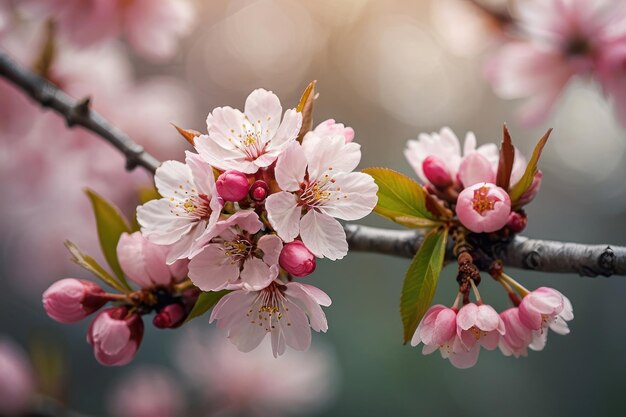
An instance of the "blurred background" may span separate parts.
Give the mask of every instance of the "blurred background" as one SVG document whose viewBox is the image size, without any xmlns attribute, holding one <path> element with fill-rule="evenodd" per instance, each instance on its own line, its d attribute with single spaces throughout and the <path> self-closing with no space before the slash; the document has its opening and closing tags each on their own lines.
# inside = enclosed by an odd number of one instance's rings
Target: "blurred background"
<svg viewBox="0 0 626 417">
<path fill-rule="evenodd" d="M 121 369 L 99 366 L 84 338 L 89 321 L 62 326 L 44 315 L 40 293 L 55 280 L 68 276 L 92 279 L 72 264 L 61 242 L 70 238 L 93 256 L 99 253 L 93 219 L 81 187 L 89 186 L 131 213 L 140 189 L 151 184 L 145 172 L 125 173 L 122 157 L 100 139 L 81 130 L 67 130 L 57 115 L 39 109 L 0 79 L 0 288 L 0 347 L 6 345 L 35 371 L 39 392 L 53 396 L 73 410 L 86 415 L 131 416 L 127 403 L 139 403 L 141 398 L 158 398 L 174 411 L 170 415 L 305 415 L 314 416 L 411 415 L 518 416 L 623 416 L 626 335 L 621 307 L 626 290 L 626 279 L 508 271 L 530 289 L 548 284 L 570 297 L 576 314 L 568 336 L 551 335 L 546 349 L 518 360 L 483 351 L 477 367 L 459 371 L 436 355 L 422 356 L 421 349 L 402 345 L 398 303 L 402 279 L 409 260 L 373 254 L 353 253 L 340 262 L 320 261 L 315 273 L 305 279 L 329 293 L 334 303 L 326 311 L 330 327 L 328 334 L 314 334 L 312 351 L 274 360 L 267 350 L 244 356 L 217 341 L 216 329 L 204 317 L 180 331 L 158 330 L 149 325 L 141 350 L 132 364 Z M 614 121 L 611 107 L 596 84 L 582 80 L 570 85 L 546 123 L 530 130 L 516 123 L 517 102 L 498 99 L 484 79 L 485 60 L 501 37 L 494 22 L 463 0 L 319 0 L 312 2 L 289 0 L 196 0 L 181 37 L 167 59 L 146 54 L 129 40 L 100 42 L 79 50 L 61 38 L 55 39 L 55 61 L 46 75 L 78 98 L 89 95 L 98 110 L 161 159 L 182 159 L 186 145 L 169 123 L 205 132 L 205 117 L 216 106 L 242 107 L 248 93 L 259 86 L 276 92 L 285 108 L 294 107 L 307 83 L 318 79 L 315 122 L 331 118 L 353 127 L 363 151 L 361 167 L 386 166 L 414 176 L 402 153 L 407 140 L 448 125 L 461 137 L 473 130 L 481 143 L 499 142 L 503 122 L 508 123 L 515 145 L 527 155 L 548 126 L 556 128 L 539 164 L 544 173 L 542 190 L 529 209 L 528 237 L 578 242 L 626 245 L 626 132 Z M 38 62 L 50 36 L 40 3 L 56 2 L 0 0 L 0 46 L 26 66 Z M 446 268 L 434 301 L 451 304 L 456 288 L 454 268 Z M 482 296 L 501 310 L 508 304 L 500 287 L 486 279 L 481 287 Z M 393 228 L 393 224 L 371 215 L 363 223 Z M 223 361 L 241 364 L 241 369 L 223 369 Z M 485 2 L 494 7 L 507 7 L 505 0 Z M 0 374 L 8 375 L 8 363 L 0 361 Z M 270 393 L 257 389 L 266 383 L 274 387 Z"/>
</svg>

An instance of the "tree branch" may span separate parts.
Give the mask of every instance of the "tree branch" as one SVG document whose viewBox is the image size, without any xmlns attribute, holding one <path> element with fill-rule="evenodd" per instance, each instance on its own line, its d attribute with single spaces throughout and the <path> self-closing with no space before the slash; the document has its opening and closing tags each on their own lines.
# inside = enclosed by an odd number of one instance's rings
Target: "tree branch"
<svg viewBox="0 0 626 417">
<path fill-rule="evenodd" d="M 553 241 L 535 240 L 519 236 L 506 244 L 495 245 L 489 257 L 496 257 L 502 260 L 506 266 L 547 272 L 576 273 L 582 276 L 597 276 L 626 275 L 626 247 L 607 245 L 588 245 Z M 141 166 L 154 173 L 160 162 L 132 140 L 129 136 L 117 129 L 99 114 L 89 109 L 89 99 L 79 101 L 72 98 L 48 81 L 19 66 L 4 52 L 0 50 L 0 75 L 22 90 L 43 106 L 51 108 L 65 118 L 69 127 L 79 125 L 95 133 L 110 143 L 123 153 L 127 159 L 127 170 Z M 418 231 L 382 229 L 353 224 L 346 224 L 345 229 L 350 249 L 356 251 L 372 252 L 409 258 L 413 257 L 423 238 L 423 234 Z"/>
<path fill-rule="evenodd" d="M 104 117 L 89 108 L 90 98 L 79 100 L 74 99 L 47 80 L 18 65 L 4 51 L 0 50 L 0 75 L 19 88 L 44 107 L 51 108 L 65 118 L 68 127 L 81 126 L 103 138 L 123 153 L 126 158 L 126 169 L 131 170 L 140 165 L 153 173 L 161 162 L 145 151 L 127 135 L 112 125 Z"/>
</svg>

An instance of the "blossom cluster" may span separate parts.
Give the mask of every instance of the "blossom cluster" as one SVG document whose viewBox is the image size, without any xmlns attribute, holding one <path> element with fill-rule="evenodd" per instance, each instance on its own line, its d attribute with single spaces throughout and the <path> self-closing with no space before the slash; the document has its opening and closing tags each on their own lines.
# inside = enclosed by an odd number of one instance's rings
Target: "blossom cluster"
<svg viewBox="0 0 626 417">
<path fill-rule="evenodd" d="M 528 98 L 520 113 L 522 122 L 531 125 L 540 123 L 545 119 L 567 85 L 575 77 L 592 78 L 600 84 L 605 94 L 613 100 L 616 116 L 622 125 L 626 126 L 626 11 L 626 5 L 620 0 L 529 0 L 516 3 L 515 30 L 489 63 L 487 67 L 487 77 L 497 95 L 505 99 Z"/>
<path fill-rule="evenodd" d="M 410 140 L 404 154 L 424 184 L 424 188 L 430 196 L 453 213 L 451 230 L 459 266 L 459 291 L 452 306 L 434 305 L 423 316 L 410 342 L 414 346 L 423 343 L 423 353 L 428 354 L 437 350 L 457 368 L 467 368 L 476 364 L 481 347 L 490 350 L 498 348 L 507 356 L 526 356 L 528 349 L 542 350 L 546 343 L 549 328 L 560 334 L 568 334 L 569 330 L 566 322 L 573 319 L 572 305 L 566 297 L 556 290 L 544 286 L 531 292 L 505 273 L 497 259 L 488 259 L 489 264 L 485 267 L 484 253 L 488 253 L 490 242 L 505 240 L 524 229 L 528 220 L 522 207 L 532 201 L 539 190 L 542 178 L 541 171 L 532 167 L 512 145 L 506 129 L 501 151 L 494 143 L 476 147 L 476 137 L 471 133 L 467 134 L 462 153 L 460 142 L 451 129 L 443 128 L 439 133 L 423 134 L 416 140 Z M 480 283 L 480 271 L 477 264 L 503 286 L 514 306 L 498 314 L 492 306 L 483 302 L 477 287 Z M 470 301 L 471 289 L 475 293 L 476 303 Z M 547 139 L 547 134 L 539 145 L 539 152 Z M 518 187 L 525 177 L 526 187 Z M 510 175 L 502 174 L 508 169 Z"/>
<path fill-rule="evenodd" d="M 44 306 L 51 317 L 62 322 L 78 321 L 116 298 L 122 302 L 99 313 L 90 327 L 88 338 L 99 362 L 109 365 L 124 364 L 131 360 L 141 341 L 143 330 L 142 314 L 157 310 L 153 323 L 158 327 L 173 328 L 184 322 L 200 291 L 221 297 L 212 310 L 210 320 L 226 331 L 231 342 L 244 352 L 254 350 L 269 333 L 274 357 L 283 354 L 287 345 L 296 350 L 307 350 L 311 342 L 311 329 L 325 332 L 328 327 L 322 307 L 331 305 L 329 296 L 315 286 L 293 281 L 314 272 L 317 258 L 341 259 L 349 252 L 345 232 L 338 220 L 357 220 L 369 214 L 377 203 L 377 186 L 369 175 L 354 171 L 361 158 L 360 146 L 353 141 L 354 131 L 329 119 L 310 131 L 302 128 L 303 113 L 293 108 L 283 112 L 278 96 L 260 88 L 248 95 L 243 112 L 229 107 L 216 108 L 207 116 L 207 134 L 196 134 L 182 129 L 198 153 L 187 152 L 185 162 L 166 161 L 156 171 L 155 182 L 160 198 L 149 201 L 136 210 L 141 232 L 122 235 L 117 246 L 117 256 L 124 273 L 144 290 L 133 296 L 111 296 L 93 284 L 72 279 L 58 281 L 44 295 Z"/>
</svg>

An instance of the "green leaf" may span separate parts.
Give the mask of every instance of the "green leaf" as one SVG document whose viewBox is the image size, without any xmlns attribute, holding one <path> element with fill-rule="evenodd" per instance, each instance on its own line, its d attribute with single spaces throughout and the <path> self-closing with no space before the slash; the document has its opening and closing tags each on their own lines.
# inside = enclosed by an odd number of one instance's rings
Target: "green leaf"
<svg viewBox="0 0 626 417">
<path fill-rule="evenodd" d="M 220 290 L 222 291 L 210 292 L 202 292 L 199 296 L 192 310 L 186 320 L 187 322 L 199 316 L 203 315 L 215 305 L 222 297 L 231 292 L 230 290 Z"/>
<path fill-rule="evenodd" d="M 431 232 L 425 237 L 406 274 L 402 289 L 400 307 L 404 331 L 404 343 L 410 341 L 420 321 L 432 303 L 441 270 L 442 270 L 445 256 L 448 230 L 444 229 Z"/>
<path fill-rule="evenodd" d="M 522 177 L 512 188 L 509 193 L 513 207 L 518 202 L 523 195 L 529 188 L 532 184 L 534 177 L 537 172 L 537 165 L 543 149 L 552 131 L 550 128 L 538 142 L 528 163 L 525 171 Z"/>
<path fill-rule="evenodd" d="M 390 169 L 384 168 L 367 168 L 362 171 L 372 176 L 379 188 L 378 193 L 378 203 L 374 210 L 376 213 L 393 221 L 408 227 L 433 227 L 441 224 L 431 212 L 427 209 L 426 200 L 426 192 L 420 184 L 406 176 Z"/>
<path fill-rule="evenodd" d="M 119 209 L 102 197 L 90 189 L 84 189 L 90 199 L 93 207 L 96 220 L 99 241 L 104 255 L 107 262 L 121 284 L 128 289 L 131 289 L 125 278 L 117 257 L 117 245 L 122 233 L 132 233 L 132 230 L 124 216 L 120 213 Z"/>
<path fill-rule="evenodd" d="M 80 266 L 94 274 L 109 286 L 121 292 L 125 293 L 129 293 L 129 288 L 124 287 L 121 283 L 107 272 L 103 267 L 99 265 L 95 259 L 81 252 L 79 248 L 75 244 L 70 241 L 65 241 L 64 243 L 72 256 L 74 262 Z"/>
</svg>

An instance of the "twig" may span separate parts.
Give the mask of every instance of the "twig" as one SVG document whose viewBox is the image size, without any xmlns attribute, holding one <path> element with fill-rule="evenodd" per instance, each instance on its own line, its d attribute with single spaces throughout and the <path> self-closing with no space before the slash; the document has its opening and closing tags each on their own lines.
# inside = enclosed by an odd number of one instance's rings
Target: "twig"
<svg viewBox="0 0 626 417">
<path fill-rule="evenodd" d="M 0 75 L 22 90 L 44 107 L 51 108 L 65 118 L 68 127 L 81 126 L 99 135 L 123 153 L 126 158 L 126 169 L 131 170 L 140 165 L 153 173 L 160 164 L 157 159 L 145 151 L 127 135 L 109 123 L 106 119 L 96 112 L 90 109 L 90 101 L 88 97 L 81 100 L 74 99 L 47 80 L 18 65 L 4 51 L 0 50 Z"/>
<path fill-rule="evenodd" d="M 517 235 L 510 243 L 494 246 L 492 256 L 501 259 L 506 266 L 547 272 L 576 273 L 582 276 L 597 276 L 626 275 L 626 247 L 607 245 L 591 245 L 531 239 Z M 46 80 L 19 66 L 5 53 L 0 50 L 0 75 L 21 89 L 43 106 L 51 108 L 65 118 L 69 126 L 79 125 L 97 134 L 121 151 L 127 157 L 127 170 L 140 165 L 153 173 L 161 162 L 146 152 L 127 135 L 122 132 L 97 113 L 89 109 L 89 99 L 77 101 Z M 346 224 L 345 229 L 351 250 L 379 253 L 409 258 L 413 257 L 423 238 L 423 234 L 415 231 L 383 229 L 353 224 Z"/>
</svg>

